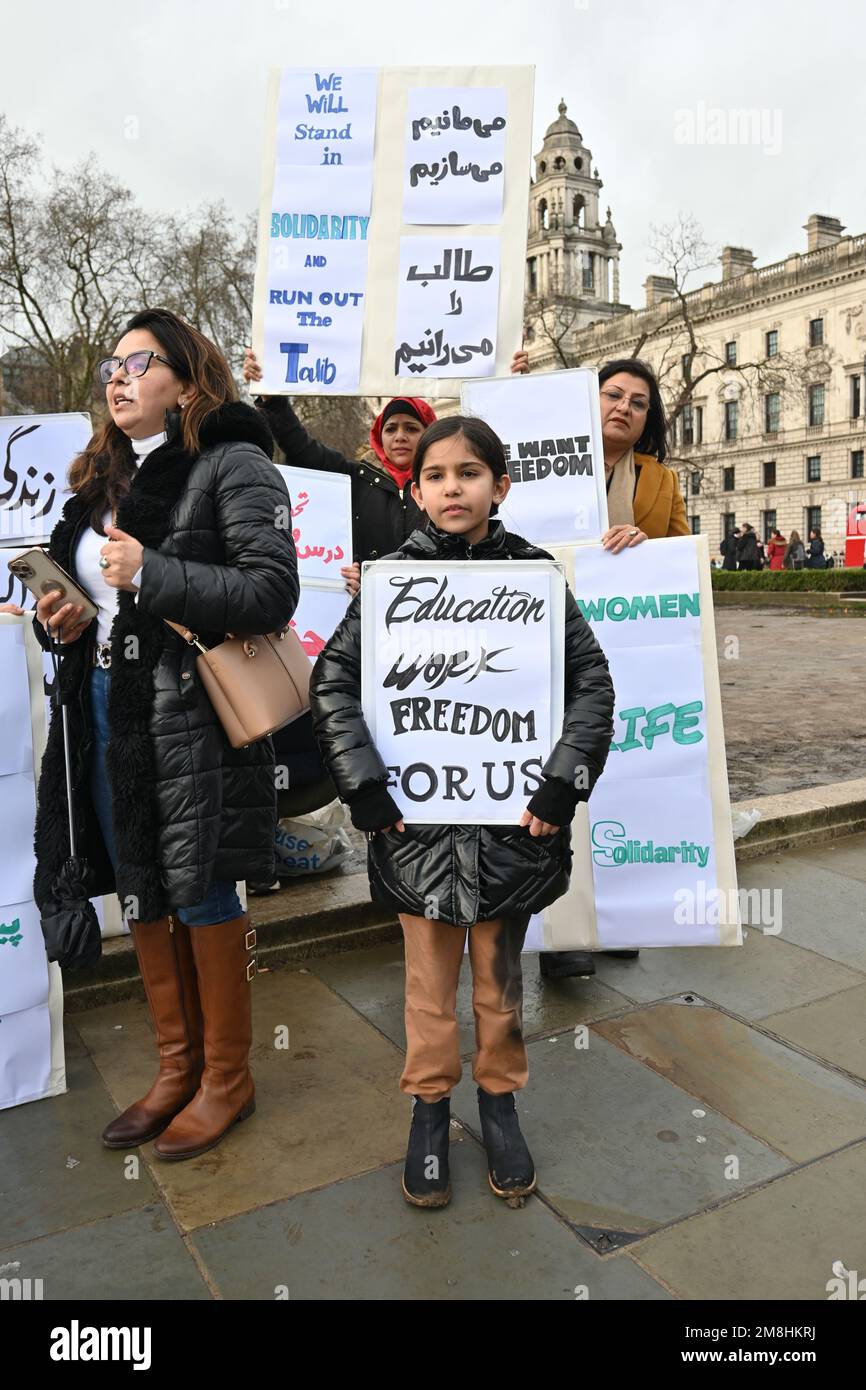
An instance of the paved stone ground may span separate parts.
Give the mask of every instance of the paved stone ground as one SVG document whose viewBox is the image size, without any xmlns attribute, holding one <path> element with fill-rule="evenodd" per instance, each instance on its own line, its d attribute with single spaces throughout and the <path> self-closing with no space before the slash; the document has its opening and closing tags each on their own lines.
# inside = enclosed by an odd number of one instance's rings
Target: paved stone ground
<svg viewBox="0 0 866 1390">
<path fill-rule="evenodd" d="M 863 776 L 866 756 L 866 622 L 833 616 L 727 607 L 716 609 L 715 617 L 731 801 L 794 790 Z M 725 655 L 726 651 L 739 651 L 735 659 Z"/>
<path fill-rule="evenodd" d="M 387 946 L 263 973 L 254 986 L 256 1113 L 208 1155 L 180 1164 L 160 1163 L 149 1144 L 131 1155 L 103 1149 L 98 1134 L 111 1116 L 142 1093 L 152 1078 L 154 1050 L 145 1006 L 134 1001 L 67 1019 L 69 1093 L 0 1115 L 0 1266 L 6 1274 L 43 1279 L 45 1299 L 273 1299 L 277 1290 L 295 1299 L 574 1299 L 584 1287 L 592 1300 L 746 1299 L 825 1300 L 834 1262 L 866 1271 L 866 835 L 742 866 L 741 886 L 783 889 L 783 931 L 773 937 L 748 926 L 743 948 L 645 950 L 633 962 L 599 957 L 596 978 L 541 985 L 535 957 L 526 957 L 525 1025 L 530 1055 L 530 1083 L 518 1100 L 522 1122 L 539 1170 L 539 1192 L 513 1211 L 488 1191 L 469 1061 L 453 1102 L 451 1206 L 435 1213 L 408 1207 L 399 1192 L 410 1105 L 397 1089 L 403 1048 L 401 948 Z M 459 1005 L 466 1054 L 473 1044 L 468 979 L 462 981 Z M 274 1048 L 275 1028 L 289 1026 L 289 1049 Z"/>
</svg>

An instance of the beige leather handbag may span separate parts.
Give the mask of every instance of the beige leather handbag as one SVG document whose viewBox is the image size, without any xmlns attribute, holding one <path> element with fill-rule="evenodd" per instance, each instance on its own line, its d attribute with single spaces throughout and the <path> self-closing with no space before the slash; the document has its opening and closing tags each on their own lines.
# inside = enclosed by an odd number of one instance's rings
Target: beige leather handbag
<svg viewBox="0 0 866 1390">
<path fill-rule="evenodd" d="M 287 625 L 282 631 L 263 635 L 226 634 L 226 640 L 208 650 L 189 629 L 165 619 L 166 624 L 199 650 L 195 667 L 232 747 L 241 748 L 259 740 L 290 723 L 308 710 L 311 663 L 295 631 Z"/>
</svg>

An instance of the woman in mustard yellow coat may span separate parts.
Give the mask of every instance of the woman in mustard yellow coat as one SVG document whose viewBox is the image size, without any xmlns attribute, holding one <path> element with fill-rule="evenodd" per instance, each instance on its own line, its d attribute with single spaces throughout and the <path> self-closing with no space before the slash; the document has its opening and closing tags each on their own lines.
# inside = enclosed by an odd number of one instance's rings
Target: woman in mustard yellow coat
<svg viewBox="0 0 866 1390">
<path fill-rule="evenodd" d="M 691 534 L 676 472 L 664 465 L 667 454 L 667 427 L 661 395 L 652 368 L 638 359 L 621 359 L 607 363 L 599 373 L 600 404 L 608 501 L 609 527 L 601 541 L 613 553 L 640 544 L 643 540 Z"/>
</svg>

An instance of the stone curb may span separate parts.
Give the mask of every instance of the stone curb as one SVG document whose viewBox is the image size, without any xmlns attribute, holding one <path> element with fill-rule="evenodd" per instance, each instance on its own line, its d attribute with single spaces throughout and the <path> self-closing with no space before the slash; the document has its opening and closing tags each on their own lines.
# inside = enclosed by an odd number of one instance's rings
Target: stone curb
<svg viewBox="0 0 866 1390">
<path fill-rule="evenodd" d="M 401 940 L 401 929 L 391 910 L 371 901 L 366 872 L 334 873 L 299 880 L 277 894 L 249 899 L 250 917 L 258 932 L 257 959 L 261 967 L 300 963 L 317 957 Z M 733 813 L 759 809 L 763 815 L 748 835 L 734 842 L 738 864 L 773 854 L 818 844 L 866 830 L 866 778 L 734 803 Z M 101 962 L 94 970 L 67 976 L 65 983 L 65 1011 L 72 1014 L 129 998 L 145 999 L 132 943 L 126 935 L 105 940 Z"/>
</svg>

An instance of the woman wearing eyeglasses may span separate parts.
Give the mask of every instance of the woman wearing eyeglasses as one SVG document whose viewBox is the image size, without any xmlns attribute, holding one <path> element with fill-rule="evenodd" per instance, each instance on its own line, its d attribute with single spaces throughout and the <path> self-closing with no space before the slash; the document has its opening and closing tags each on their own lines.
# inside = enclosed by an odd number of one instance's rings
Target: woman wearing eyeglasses
<svg viewBox="0 0 866 1390">
<path fill-rule="evenodd" d="M 609 526 L 600 540 L 612 555 L 651 539 L 691 534 L 676 472 L 664 464 L 667 456 L 667 422 L 659 387 L 651 366 L 639 359 L 619 359 L 606 363 L 598 373 Z M 596 973 L 591 951 L 540 953 L 540 967 L 543 978 L 558 978 Z M 523 350 L 516 352 L 511 366 L 514 372 L 529 372 L 528 354 Z M 611 951 L 603 953 L 624 958 L 637 958 L 638 950 Z"/>
<path fill-rule="evenodd" d="M 237 879 L 273 877 L 276 804 L 273 748 L 269 738 L 237 750 L 231 748 L 196 673 L 196 649 L 166 625 L 165 618 L 188 627 L 209 648 L 230 632 L 261 634 L 283 628 L 294 612 L 299 592 L 288 492 L 270 459 L 273 440 L 256 410 L 238 401 L 229 365 L 210 341 L 167 310 L 146 310 L 132 317 L 112 356 L 100 364 L 109 417 L 69 470 L 71 495 L 49 541 L 50 555 L 90 594 L 100 611 L 89 623 L 54 591 L 37 602 L 34 630 L 46 649 L 50 635 L 61 639 L 60 683 L 67 711 L 79 845 L 94 871 L 91 894 L 118 893 L 134 942 L 159 1049 L 159 1073 L 149 1092 L 109 1124 L 102 1136 L 106 1147 L 126 1149 L 157 1138 L 156 1153 L 165 1159 L 186 1159 L 205 1152 L 256 1108 L 249 1064 L 254 933 L 236 893 Z M 37 806 L 35 898 L 41 909 L 69 849 L 63 729 L 55 709 L 42 763 Z"/>
</svg>

